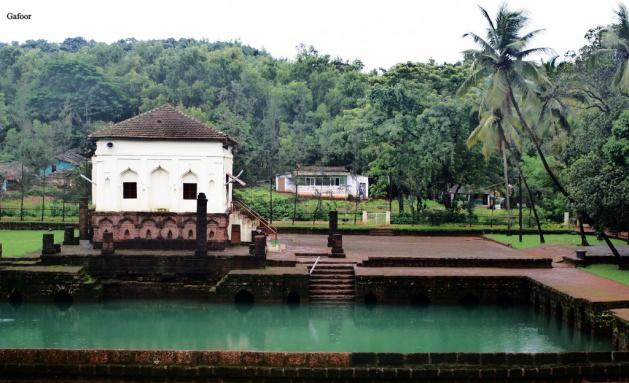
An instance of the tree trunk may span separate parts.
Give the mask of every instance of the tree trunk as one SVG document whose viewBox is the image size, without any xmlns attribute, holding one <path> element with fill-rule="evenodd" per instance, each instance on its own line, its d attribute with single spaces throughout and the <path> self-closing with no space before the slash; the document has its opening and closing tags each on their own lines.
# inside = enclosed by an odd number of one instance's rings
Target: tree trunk
<svg viewBox="0 0 629 383">
<path fill-rule="evenodd" d="M 454 197 L 452 197 L 452 199 L 450 203 L 451 204 L 450 209 L 450 219 L 452 220 L 456 206 L 456 196 L 461 186 L 462 185 L 458 184 L 457 185 L 454 192 Z M 450 198 L 449 194 L 447 198 Z"/>
<path fill-rule="evenodd" d="M 532 210 L 534 215 L 537 226 L 538 232 L 540 239 L 540 243 L 545 243 L 543 232 L 537 211 L 534 200 L 534 197 L 528 185 L 528 183 L 523 173 L 518 162 L 518 168 L 519 174 L 524 184 L 528 194 L 531 205 Z"/>
<path fill-rule="evenodd" d="M 519 174 L 518 180 L 519 192 L 518 190 L 519 199 L 519 203 L 518 207 L 519 217 L 518 216 L 519 222 L 519 242 L 522 242 L 522 213 L 522 176 L 523 175 Z"/>
<path fill-rule="evenodd" d="M 579 231 L 581 239 L 581 246 L 590 246 L 587 240 L 587 238 L 584 231 L 583 220 L 582 216 L 578 214 L 577 216 L 579 227 Z"/>
<path fill-rule="evenodd" d="M 534 198 L 533 194 L 530 189 L 527 181 L 520 164 L 520 158 L 519 153 L 515 159 L 516 165 L 518 172 L 520 178 L 524 184 L 528 196 L 531 204 L 531 208 L 533 212 L 537 226 L 538 232 L 540 239 L 540 243 L 545 243 L 545 241 L 541 225 L 535 204 Z M 512 153 L 516 154 L 517 152 L 511 149 L 510 145 L 506 142 L 506 138 L 502 134 L 503 145 L 508 146 Z"/>
<path fill-rule="evenodd" d="M 292 223 L 294 226 L 296 216 L 297 204 L 298 193 L 299 173 L 299 167 L 297 166 L 295 182 L 295 192 L 294 197 L 293 216 Z"/>
<path fill-rule="evenodd" d="M 533 143 L 539 156 L 545 170 L 551 179 L 556 188 L 565 196 L 570 199 L 569 195 L 552 170 L 549 165 L 544 154 L 541 149 L 541 146 L 535 134 L 524 118 L 519 107 L 518 103 L 516 102 L 510 82 L 508 83 L 509 97 L 513 105 L 519 120 Z"/>
<path fill-rule="evenodd" d="M 520 121 L 533 143 L 545 169 L 554 185 L 560 193 L 562 193 L 570 202 L 574 202 L 574 200 L 567 192 L 554 173 L 550 168 L 542 151 L 541 146 L 535 134 L 524 118 L 516 101 L 514 96 L 512 87 L 510 82 L 508 82 L 508 86 L 509 96 Z M 601 235 L 612 252 L 614 256 L 619 257 L 620 255 L 615 247 L 604 232 L 604 230 L 600 233 Z M 586 212 L 582 211 L 583 212 L 577 212 L 578 215 L 582 216 L 587 223 L 592 226 L 593 222 L 592 218 Z"/>
<path fill-rule="evenodd" d="M 21 174 L 20 187 L 21 191 L 20 200 L 20 221 L 24 220 L 23 219 L 23 215 L 24 195 L 24 184 L 25 180 L 24 173 L 24 167 L 22 161 L 21 164 Z"/>
<path fill-rule="evenodd" d="M 505 184 L 505 197 L 507 213 L 508 217 L 507 228 L 507 235 L 510 236 L 511 234 L 511 225 L 512 219 L 510 203 L 509 188 L 508 170 L 508 166 L 506 152 L 506 147 L 504 141 L 501 141 L 501 148 L 503 160 L 503 173 Z"/>
<path fill-rule="evenodd" d="M 44 168 L 43 182 L 42 195 L 41 214 L 41 220 L 43 223 L 44 219 L 45 199 L 45 193 L 46 179 L 45 170 Z"/>
</svg>

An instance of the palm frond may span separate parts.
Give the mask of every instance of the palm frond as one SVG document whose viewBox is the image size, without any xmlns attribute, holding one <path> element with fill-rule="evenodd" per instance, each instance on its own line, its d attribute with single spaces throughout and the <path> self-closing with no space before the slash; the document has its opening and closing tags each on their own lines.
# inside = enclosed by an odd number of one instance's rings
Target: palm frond
<svg viewBox="0 0 629 383">
<path fill-rule="evenodd" d="M 532 48 L 518 51 L 513 54 L 516 58 L 521 59 L 523 59 L 532 54 L 539 53 L 551 55 L 554 55 L 556 59 L 556 52 L 551 48 L 543 47 L 539 47 L 537 48 Z"/>
<path fill-rule="evenodd" d="M 622 92 L 629 93 L 629 60 L 624 59 L 618 68 L 615 74 L 612 84 L 613 86 Z"/>
<path fill-rule="evenodd" d="M 480 45 L 485 51 L 492 52 L 495 50 L 492 46 L 491 44 L 490 44 L 481 37 L 474 33 L 470 32 L 463 34 L 464 38 L 468 36 L 472 37 L 472 38 L 476 44 Z"/>
<path fill-rule="evenodd" d="M 627 40 L 623 39 L 616 33 L 612 31 L 603 31 L 601 35 L 601 44 L 604 48 L 616 50 L 621 50 L 629 53 L 629 43 Z"/>
</svg>

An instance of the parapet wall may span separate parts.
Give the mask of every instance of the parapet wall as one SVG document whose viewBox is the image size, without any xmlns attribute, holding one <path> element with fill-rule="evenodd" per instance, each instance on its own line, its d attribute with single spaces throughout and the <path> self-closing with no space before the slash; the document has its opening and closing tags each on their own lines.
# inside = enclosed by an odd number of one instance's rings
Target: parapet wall
<svg viewBox="0 0 629 383">
<path fill-rule="evenodd" d="M 266 266 L 264 257 L 244 256 L 220 256 L 210 255 L 201 257 L 190 255 L 157 255 L 153 254 L 141 255 L 126 255 L 114 254 L 91 256 L 50 255 L 42 258 L 42 262 L 47 265 L 71 264 L 84 266 L 89 275 L 100 278 L 142 279 L 148 281 L 165 281 L 176 280 L 181 282 L 192 281 L 199 281 L 212 284 L 217 282 L 231 270 L 248 269 L 262 269 Z"/>
<path fill-rule="evenodd" d="M 238 378 L 242 381 L 271 382 L 301 380 L 346 381 L 379 379 L 401 381 L 415 381 L 423 379 L 437 379 L 441 381 L 484 381 L 496 379 L 516 378 L 520 381 L 531 381 L 599 379 L 608 381 L 629 377 L 629 352 L 508 353 L 304 353 L 225 351 L 150 351 L 116 350 L 0 349 L 0 376 L 7 378 L 39 378 L 44 377 L 93 379 L 101 377 L 171 379 L 197 379 Z"/>
<path fill-rule="evenodd" d="M 356 275 L 356 298 L 357 302 L 382 303 L 481 303 L 494 304 L 529 303 L 528 281 L 524 278 L 514 277 L 433 277 Z"/>
<path fill-rule="evenodd" d="M 228 273 L 216 286 L 212 291 L 211 299 L 217 302 L 235 302 L 237 295 L 241 292 L 245 292 L 250 295 L 254 302 L 277 303 L 281 302 L 306 303 L 309 301 L 309 283 L 308 272 L 305 266 L 301 267 L 274 267 L 258 272 L 247 270 L 235 270 Z"/>
</svg>

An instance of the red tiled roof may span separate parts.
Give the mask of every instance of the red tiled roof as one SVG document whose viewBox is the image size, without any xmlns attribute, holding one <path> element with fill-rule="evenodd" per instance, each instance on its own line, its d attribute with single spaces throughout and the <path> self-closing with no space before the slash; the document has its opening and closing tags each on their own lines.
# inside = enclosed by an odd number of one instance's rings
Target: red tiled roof
<svg viewBox="0 0 629 383">
<path fill-rule="evenodd" d="M 97 131 L 89 136 L 92 139 L 126 138 L 131 139 L 187 140 L 220 141 L 233 144 L 237 143 L 225 133 L 218 131 L 207 125 L 185 114 L 169 104 L 164 105 Z"/>
</svg>

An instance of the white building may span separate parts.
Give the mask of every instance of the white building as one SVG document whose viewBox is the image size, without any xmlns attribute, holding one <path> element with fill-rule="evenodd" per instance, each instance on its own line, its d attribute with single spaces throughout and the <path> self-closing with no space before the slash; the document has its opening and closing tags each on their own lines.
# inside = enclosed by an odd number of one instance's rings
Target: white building
<svg viewBox="0 0 629 383">
<path fill-rule="evenodd" d="M 296 188 L 298 196 L 315 197 L 320 197 L 334 199 L 345 199 L 358 197 L 363 200 L 368 199 L 369 185 L 367 176 L 353 174 L 344 167 L 335 167 L 305 166 L 291 172 L 276 176 L 275 181 L 276 190 L 280 192 L 295 193 Z"/>
<path fill-rule="evenodd" d="M 92 215 L 95 243 L 101 242 L 103 231 L 114 231 L 114 241 L 142 242 L 163 239 L 174 241 L 194 239 L 196 232 L 192 229 L 195 224 L 196 198 L 199 193 L 205 193 L 208 200 L 208 241 L 217 243 L 217 247 L 227 241 L 249 241 L 253 222 L 232 206 L 232 177 L 235 141 L 228 136 L 186 115 L 170 105 L 165 105 L 96 132 L 89 137 L 97 144 L 92 159 L 92 201 L 94 208 Z"/>
</svg>

